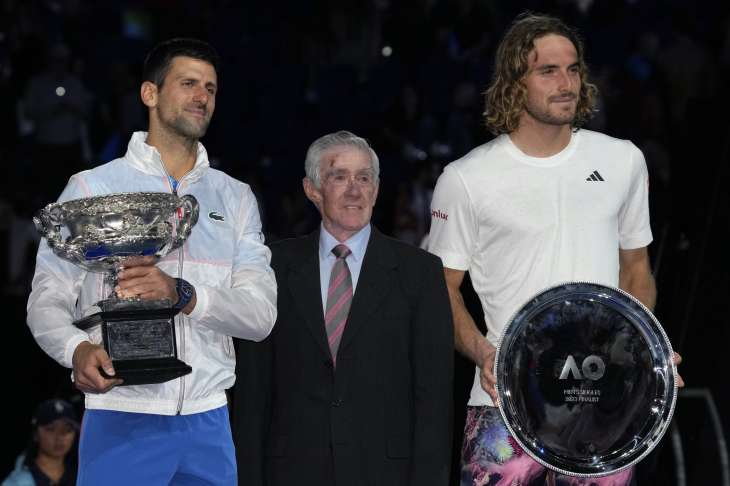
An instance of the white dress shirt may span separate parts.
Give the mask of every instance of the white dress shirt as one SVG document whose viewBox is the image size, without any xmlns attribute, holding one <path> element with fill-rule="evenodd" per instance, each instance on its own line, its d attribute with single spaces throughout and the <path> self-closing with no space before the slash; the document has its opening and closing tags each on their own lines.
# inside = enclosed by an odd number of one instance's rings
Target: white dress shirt
<svg viewBox="0 0 730 486">
<path fill-rule="evenodd" d="M 326 302 L 328 291 L 330 275 L 336 259 L 335 255 L 332 253 L 332 249 L 340 243 L 321 225 L 320 233 L 319 248 L 320 285 L 323 311 L 326 308 Z M 363 260 L 367 247 L 371 232 L 371 225 L 368 224 L 355 234 L 343 243 L 352 251 L 346 258 L 346 261 L 351 274 L 353 290 L 353 297 L 356 290 L 358 280 Z"/>
</svg>

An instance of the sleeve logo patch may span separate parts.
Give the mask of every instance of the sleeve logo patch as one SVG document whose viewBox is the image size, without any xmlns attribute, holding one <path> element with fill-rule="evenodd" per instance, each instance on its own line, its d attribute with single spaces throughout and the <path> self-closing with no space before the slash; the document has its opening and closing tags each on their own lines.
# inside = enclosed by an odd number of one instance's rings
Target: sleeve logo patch
<svg viewBox="0 0 730 486">
<path fill-rule="evenodd" d="M 433 218 L 438 218 L 443 220 L 446 221 L 448 220 L 448 214 L 443 212 L 435 209 L 431 211 L 431 214 Z"/>
<path fill-rule="evenodd" d="M 225 220 L 224 216 L 220 214 L 215 211 L 212 211 L 208 213 L 208 217 L 212 220 L 213 220 L 221 222 L 225 221 Z"/>
</svg>

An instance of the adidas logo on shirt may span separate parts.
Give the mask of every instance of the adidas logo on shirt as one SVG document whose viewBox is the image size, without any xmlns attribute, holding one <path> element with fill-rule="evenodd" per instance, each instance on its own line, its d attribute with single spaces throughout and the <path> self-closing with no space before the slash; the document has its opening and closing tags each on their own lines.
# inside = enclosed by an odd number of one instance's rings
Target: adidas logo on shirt
<svg viewBox="0 0 730 486">
<path fill-rule="evenodd" d="M 604 181 L 603 177 L 600 174 L 597 170 L 592 172 L 588 178 L 586 178 L 586 181 Z"/>
</svg>

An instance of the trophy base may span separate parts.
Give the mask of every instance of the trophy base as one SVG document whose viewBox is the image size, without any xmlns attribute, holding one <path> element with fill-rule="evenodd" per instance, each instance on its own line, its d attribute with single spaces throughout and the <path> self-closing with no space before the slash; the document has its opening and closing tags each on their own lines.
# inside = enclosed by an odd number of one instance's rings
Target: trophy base
<svg viewBox="0 0 730 486">
<path fill-rule="evenodd" d="M 119 378 L 124 381 L 120 386 L 130 385 L 153 384 L 163 383 L 188 374 L 192 371 L 191 367 L 182 361 L 176 358 L 155 358 L 151 359 L 127 360 L 112 360 L 116 373 L 114 377 L 108 376 L 102 371 L 101 375 L 107 378 Z"/>
<path fill-rule="evenodd" d="M 115 310 L 98 312 L 74 322 L 75 327 L 87 331 L 100 325 L 102 345 L 112 360 L 115 371 L 115 377 L 124 380 L 120 386 L 131 385 L 156 384 L 168 381 L 190 373 L 193 369 L 177 357 L 177 353 L 174 318 L 178 311 L 172 308 L 136 309 L 125 306 L 124 310 Z M 102 372 L 103 377 L 110 377 Z"/>
</svg>

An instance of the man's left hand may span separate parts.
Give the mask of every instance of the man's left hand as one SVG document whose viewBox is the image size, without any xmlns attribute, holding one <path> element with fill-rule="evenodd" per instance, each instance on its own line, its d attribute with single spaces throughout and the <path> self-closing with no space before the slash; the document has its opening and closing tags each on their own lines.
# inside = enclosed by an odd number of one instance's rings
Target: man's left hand
<svg viewBox="0 0 730 486">
<path fill-rule="evenodd" d="M 151 256 L 132 257 L 124 261 L 123 267 L 118 274 L 118 284 L 114 290 L 120 298 L 131 298 L 138 297 L 144 300 L 154 300 L 169 299 L 173 306 L 178 300 L 176 288 L 176 281 L 156 266 L 158 258 Z"/>
</svg>

